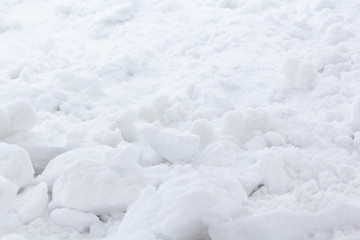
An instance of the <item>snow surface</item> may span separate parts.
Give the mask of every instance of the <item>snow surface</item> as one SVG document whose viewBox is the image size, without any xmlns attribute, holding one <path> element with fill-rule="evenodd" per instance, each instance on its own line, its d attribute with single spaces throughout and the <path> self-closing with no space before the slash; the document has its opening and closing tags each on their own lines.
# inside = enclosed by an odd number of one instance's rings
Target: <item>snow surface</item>
<svg viewBox="0 0 360 240">
<path fill-rule="evenodd" d="M 127 240 L 291 240 L 301 239 L 324 240 L 332 239 L 341 240 L 360 239 L 360 5 L 357 0 L 155 0 L 1 0 L 0 8 L 0 240 L 80 239 Z"/>
</svg>

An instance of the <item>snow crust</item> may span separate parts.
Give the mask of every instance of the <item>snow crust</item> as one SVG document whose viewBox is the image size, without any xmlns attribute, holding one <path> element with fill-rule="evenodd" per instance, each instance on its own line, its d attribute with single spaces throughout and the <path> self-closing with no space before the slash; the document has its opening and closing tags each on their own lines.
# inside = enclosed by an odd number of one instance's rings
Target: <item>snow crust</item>
<svg viewBox="0 0 360 240">
<path fill-rule="evenodd" d="M 298 1 L 276 0 L 159 0 L 155 1 L 135 0 L 1 0 L 0 8 L 0 240 L 101 240 L 289 240 L 360 239 L 360 40 L 360 4 L 355 0 L 302 0 Z"/>
</svg>

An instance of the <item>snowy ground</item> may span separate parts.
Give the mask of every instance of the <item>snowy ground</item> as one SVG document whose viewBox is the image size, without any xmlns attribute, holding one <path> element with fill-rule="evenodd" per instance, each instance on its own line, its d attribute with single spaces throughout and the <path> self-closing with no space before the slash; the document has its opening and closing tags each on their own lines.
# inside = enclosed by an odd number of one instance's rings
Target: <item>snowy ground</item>
<svg viewBox="0 0 360 240">
<path fill-rule="evenodd" d="M 360 239 L 360 2 L 356 0 L 252 0 L 0 0 L 0 240 L 78 239 L 131 240 L 239 240 Z"/>
</svg>

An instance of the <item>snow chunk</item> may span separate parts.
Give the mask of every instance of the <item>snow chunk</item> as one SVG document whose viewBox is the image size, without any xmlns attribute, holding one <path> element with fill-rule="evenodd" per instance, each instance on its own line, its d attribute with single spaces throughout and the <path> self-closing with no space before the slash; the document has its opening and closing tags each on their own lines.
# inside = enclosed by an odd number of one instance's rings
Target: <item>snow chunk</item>
<svg viewBox="0 0 360 240">
<path fill-rule="evenodd" d="M 151 103 L 155 108 L 157 112 L 159 118 L 169 106 L 169 96 L 165 94 L 160 94 L 158 95 L 152 99 Z"/>
<path fill-rule="evenodd" d="M 206 146 L 207 145 L 213 141 L 215 136 L 214 129 L 213 131 L 212 127 L 208 121 L 204 119 L 202 119 L 194 121 L 191 127 L 191 132 L 194 134 L 198 135 L 200 138 L 200 145 L 201 149 L 205 148 Z"/>
<path fill-rule="evenodd" d="M 23 149 L 15 145 L 4 143 L 0 143 L 0 175 L 6 178 L 20 188 L 25 186 L 31 182 L 33 178 L 34 170 L 31 161 L 27 152 Z"/>
<path fill-rule="evenodd" d="M 7 112 L 8 111 L 12 124 L 12 130 L 15 131 L 25 131 L 30 129 L 36 125 L 37 123 L 37 117 L 34 109 L 31 104 L 27 100 L 23 99 L 21 99 L 9 104 L 6 108 Z"/>
<path fill-rule="evenodd" d="M 172 179 L 161 185 L 157 190 L 150 188 L 143 192 L 140 198 L 132 205 L 121 223 L 119 235 L 126 239 L 128 234 L 132 234 L 138 232 L 148 231 L 153 233 L 157 236 L 161 236 L 166 239 L 180 240 L 191 239 L 205 239 L 207 234 L 207 228 L 230 217 L 237 212 L 242 209 L 242 204 L 247 198 L 246 194 L 242 186 L 236 179 L 223 177 L 214 178 L 209 176 L 202 176 L 202 174 L 194 173 Z"/>
<path fill-rule="evenodd" d="M 56 110 L 59 105 L 59 100 L 55 98 L 52 94 L 47 93 L 43 93 L 36 98 L 35 106 L 36 110 L 46 112 L 52 112 L 56 111 Z"/>
<path fill-rule="evenodd" d="M 122 137 L 127 141 L 130 142 L 135 140 L 136 136 L 136 130 L 134 124 L 138 119 L 138 113 L 135 111 L 131 110 L 127 110 L 125 111 L 124 111 L 117 121 L 117 123 L 118 125 L 121 130 Z"/>
<path fill-rule="evenodd" d="M 1 108 L 0 109 L 0 138 L 8 137 L 15 132 L 29 130 L 37 124 L 37 116 L 34 109 L 27 99 L 19 99 Z"/>
<path fill-rule="evenodd" d="M 282 194 L 287 192 L 290 188 L 291 179 L 287 173 L 285 168 L 285 164 L 283 160 L 270 155 L 262 162 L 262 165 L 264 173 L 264 184 L 268 189 L 270 194 Z"/>
<path fill-rule="evenodd" d="M 65 140 L 61 137 L 54 138 L 53 134 L 46 134 L 37 132 L 23 132 L 12 135 L 6 139 L 6 142 L 10 144 L 15 144 L 27 151 L 30 157 L 35 173 L 41 173 L 49 162 L 53 158 L 67 150 L 65 144 Z"/>
<path fill-rule="evenodd" d="M 154 125 L 146 124 L 142 129 L 142 134 L 151 147 L 167 160 L 174 163 L 181 162 L 191 162 L 194 155 L 198 152 L 200 143 L 200 137 L 196 135 L 188 133 L 183 133 L 177 130 L 158 127 Z"/>
<path fill-rule="evenodd" d="M 20 99 L 10 103 L 2 108 L 0 106 L 0 138 L 7 137 L 16 132 L 29 130 L 36 125 L 38 120 L 35 111 L 33 107 L 28 100 L 24 99 Z"/>
<path fill-rule="evenodd" d="M 45 182 L 41 182 L 40 184 L 35 187 L 32 188 L 21 194 L 17 200 L 17 204 L 21 206 L 20 207 L 17 213 L 19 219 L 25 224 L 26 224 L 41 216 L 44 212 L 47 207 L 49 198 L 48 197 L 48 190 L 47 186 Z"/>
<path fill-rule="evenodd" d="M 125 208 L 136 199 L 142 186 L 135 181 L 137 180 L 131 181 L 115 169 L 105 166 L 99 162 L 88 160 L 82 160 L 77 162 L 59 177 L 56 181 L 53 187 L 53 201 L 56 206 L 70 208 L 82 211 L 92 212 L 97 214 L 108 213 L 121 210 Z"/>
<path fill-rule="evenodd" d="M 276 132 L 266 132 L 264 136 L 267 142 L 270 147 L 273 146 L 282 146 L 286 145 L 286 141 L 285 140 L 281 134 Z"/>
<path fill-rule="evenodd" d="M 60 155 L 51 161 L 39 178 L 42 181 L 46 181 L 50 188 L 53 184 L 53 203 L 57 206 L 71 208 L 78 210 L 99 213 L 108 213 L 117 210 L 123 209 L 130 203 L 135 200 L 142 186 L 141 181 L 143 180 L 139 171 L 141 170 L 138 164 L 139 157 L 139 153 L 137 149 L 127 145 L 114 148 L 103 146 L 88 148 L 76 149 Z"/>
<path fill-rule="evenodd" d="M 139 149 L 141 149 L 139 159 L 139 165 L 143 167 L 145 167 L 154 166 L 164 162 L 164 160 L 154 149 L 149 146 L 143 146 Z"/>
<path fill-rule="evenodd" d="M 19 63 L 10 69 L 8 74 L 11 79 L 15 79 L 19 78 L 21 72 L 24 68 L 26 65 L 26 63 L 24 62 L 20 62 L 22 63 Z"/>
<path fill-rule="evenodd" d="M 52 160 L 51 160 L 42 173 L 39 178 L 39 180 L 44 181 L 48 184 L 48 186 L 52 187 L 55 181 L 65 172 L 75 164 L 79 161 L 84 159 L 98 161 L 103 161 L 104 157 L 104 153 L 105 153 L 113 149 L 108 146 L 97 146 L 95 147 L 87 147 L 74 149 L 59 155 Z"/>
<path fill-rule="evenodd" d="M 18 191 L 18 187 L 16 185 L 9 181 L 5 178 L 0 175 L 0 215 L 6 213 L 10 206 L 12 205 Z"/>
<path fill-rule="evenodd" d="M 260 109 L 250 109 L 245 112 L 245 116 L 239 111 L 230 111 L 225 114 L 223 118 L 222 133 L 228 135 L 235 136 L 238 140 L 243 141 L 249 133 L 256 131 L 265 132 L 269 130 L 270 126 L 270 119 L 268 114 L 266 110 Z"/>
<path fill-rule="evenodd" d="M 71 209 L 63 208 L 59 209 L 56 209 L 51 212 L 50 216 L 53 221 L 58 224 L 67 226 L 78 227 L 85 227 L 90 225 L 98 221 L 99 221 L 98 217 L 95 215 L 91 213 L 87 213 Z"/>
<path fill-rule="evenodd" d="M 244 139 L 245 131 L 245 121 L 243 116 L 241 112 L 239 111 L 230 111 L 225 114 L 223 118 L 222 131 L 223 134 L 234 136 L 240 140 Z"/>
<path fill-rule="evenodd" d="M 317 73 L 314 68 L 312 64 L 309 62 L 303 62 L 299 59 L 295 57 L 289 57 L 284 63 L 284 73 L 286 82 L 288 86 L 297 90 L 310 90 L 314 88 L 316 84 L 317 77 Z"/>
</svg>

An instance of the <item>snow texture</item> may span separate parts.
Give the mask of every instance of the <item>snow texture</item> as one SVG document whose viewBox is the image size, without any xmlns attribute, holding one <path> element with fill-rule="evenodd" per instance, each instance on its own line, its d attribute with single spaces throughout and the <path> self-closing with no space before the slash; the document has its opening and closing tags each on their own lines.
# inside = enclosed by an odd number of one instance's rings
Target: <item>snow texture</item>
<svg viewBox="0 0 360 240">
<path fill-rule="evenodd" d="M 239 240 L 329 240 L 360 240 L 360 51 L 360 5 L 357 0 L 205 0 L 51 0 L 1 0 L 0 8 L 0 240 Z"/>
</svg>

